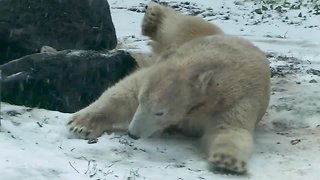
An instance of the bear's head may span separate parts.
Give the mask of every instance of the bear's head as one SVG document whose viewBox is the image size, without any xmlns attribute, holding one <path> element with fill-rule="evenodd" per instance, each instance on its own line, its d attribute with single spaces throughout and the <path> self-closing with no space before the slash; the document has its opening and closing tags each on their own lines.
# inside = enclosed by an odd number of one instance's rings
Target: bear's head
<svg viewBox="0 0 320 180">
<path fill-rule="evenodd" d="M 150 75 L 144 79 L 140 89 L 138 97 L 139 105 L 129 126 L 129 136 L 135 139 L 142 137 L 146 137 L 150 136 L 157 131 L 163 130 L 172 125 L 175 125 L 180 122 L 188 114 L 200 104 L 205 104 L 206 98 L 206 94 L 215 93 L 212 88 L 209 88 L 213 83 L 214 72 L 210 70 L 204 71 L 205 68 L 201 67 L 192 67 L 192 70 L 185 68 L 178 63 L 178 65 L 165 62 L 163 62 L 150 67 L 148 75 Z"/>
<path fill-rule="evenodd" d="M 168 127 L 176 124 L 185 116 L 187 108 L 190 102 L 191 92 L 186 81 L 184 79 L 183 74 L 178 73 L 175 69 L 166 67 L 167 68 L 161 68 L 159 64 L 156 70 L 151 70 L 149 76 L 144 79 L 142 86 L 141 84 L 139 95 L 138 94 L 139 105 L 129 126 L 129 134 L 132 138 L 137 139 L 141 137 L 147 137 L 153 134 L 154 132 L 163 130 Z"/>
</svg>

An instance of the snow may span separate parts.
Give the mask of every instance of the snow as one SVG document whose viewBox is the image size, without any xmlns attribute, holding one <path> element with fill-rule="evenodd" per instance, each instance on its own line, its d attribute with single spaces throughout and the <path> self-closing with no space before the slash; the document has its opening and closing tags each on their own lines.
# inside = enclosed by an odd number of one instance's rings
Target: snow
<svg viewBox="0 0 320 180">
<path fill-rule="evenodd" d="M 208 171 L 204 155 L 199 148 L 199 141 L 176 134 L 166 134 L 157 136 L 151 139 L 134 141 L 123 134 L 106 134 L 99 138 L 97 143 L 90 144 L 85 140 L 77 139 L 67 132 L 64 125 L 70 114 L 6 104 L 1 103 L 1 114 L 2 118 L 0 132 L 0 179 L 6 180 L 25 179 L 35 180 L 50 179 L 98 179 L 116 180 L 161 179 L 171 180 L 222 179 L 281 180 L 285 179 L 296 180 L 319 180 L 320 152 L 320 84 L 320 47 L 320 17 L 307 12 L 313 8 L 310 4 L 297 10 L 283 8 L 288 12 L 279 13 L 275 10 L 266 10 L 259 14 L 252 12 L 258 8 L 261 8 L 261 4 L 248 1 L 206 0 L 193 0 L 190 5 L 196 10 L 201 10 L 203 15 L 212 13 L 216 16 L 205 16 L 206 19 L 217 24 L 229 34 L 238 35 L 248 39 L 265 51 L 268 55 L 274 74 L 272 78 L 272 94 L 269 109 L 263 120 L 259 123 L 256 132 L 256 144 L 255 151 L 249 163 L 249 175 L 242 177 L 215 174 Z M 150 51 L 147 45 L 148 39 L 140 35 L 140 25 L 144 13 L 128 11 L 131 6 L 141 10 L 148 1 L 139 0 L 109 0 L 113 20 L 118 37 L 121 42 L 120 48 L 130 50 L 146 52 Z M 185 13 L 189 13 L 187 6 L 181 10 Z M 300 11 L 303 16 L 298 18 Z M 79 55 L 78 52 L 72 55 Z"/>
<path fill-rule="evenodd" d="M 86 51 L 84 50 L 73 50 L 66 55 L 71 56 L 80 56 L 86 53 Z"/>
</svg>

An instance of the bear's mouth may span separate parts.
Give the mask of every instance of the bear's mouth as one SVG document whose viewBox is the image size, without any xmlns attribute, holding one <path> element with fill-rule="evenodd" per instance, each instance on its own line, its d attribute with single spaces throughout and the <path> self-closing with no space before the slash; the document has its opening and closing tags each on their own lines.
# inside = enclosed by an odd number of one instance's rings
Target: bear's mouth
<svg viewBox="0 0 320 180">
<path fill-rule="evenodd" d="M 157 122 L 156 125 L 159 129 L 164 129 L 168 127 L 173 125 L 173 123 L 167 122 Z"/>
<path fill-rule="evenodd" d="M 129 130 L 128 135 L 129 137 L 135 140 L 139 139 L 140 137 L 137 136 L 130 133 L 130 132 Z"/>
</svg>

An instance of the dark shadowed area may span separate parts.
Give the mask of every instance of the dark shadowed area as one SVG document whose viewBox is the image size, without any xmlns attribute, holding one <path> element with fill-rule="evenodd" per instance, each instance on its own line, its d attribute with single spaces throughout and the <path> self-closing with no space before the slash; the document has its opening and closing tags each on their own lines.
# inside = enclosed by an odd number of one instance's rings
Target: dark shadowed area
<svg viewBox="0 0 320 180">
<path fill-rule="evenodd" d="M 37 107 L 64 112 L 74 112 L 83 108 L 99 97 L 103 91 L 120 80 L 135 69 L 137 65 L 135 60 L 126 52 L 120 50 L 115 52 L 105 53 L 94 51 L 78 51 L 67 50 L 54 53 L 41 53 L 25 56 L 24 57 L 10 62 L 0 66 L 2 73 L 2 101 L 14 104 L 33 107 Z"/>
<path fill-rule="evenodd" d="M 108 1 L 104 0 L 15 0 L 0 0 L 0 65 L 9 61 L 26 55 L 40 52 L 40 48 L 45 45 L 50 46 L 58 50 L 73 49 L 87 49 L 92 50 L 111 49 L 115 48 L 117 44 L 117 40 L 114 27 L 111 18 Z"/>
</svg>

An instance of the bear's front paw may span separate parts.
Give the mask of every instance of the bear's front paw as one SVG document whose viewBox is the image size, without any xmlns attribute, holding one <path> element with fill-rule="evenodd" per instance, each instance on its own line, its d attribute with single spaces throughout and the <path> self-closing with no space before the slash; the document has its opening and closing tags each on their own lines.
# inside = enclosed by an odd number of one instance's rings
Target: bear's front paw
<svg viewBox="0 0 320 180">
<path fill-rule="evenodd" d="M 71 117 L 71 118 L 67 124 L 67 127 L 70 129 L 68 130 L 81 138 L 87 139 L 91 139 L 96 138 L 100 136 L 113 125 L 107 121 L 107 117 L 104 113 L 85 111 L 81 111 L 76 113 Z"/>
<path fill-rule="evenodd" d="M 161 7 L 157 4 L 153 2 L 152 2 L 148 4 L 144 17 L 142 25 L 142 34 L 146 36 L 154 37 L 156 35 L 158 27 L 160 26 L 163 16 L 161 9 Z"/>
<path fill-rule="evenodd" d="M 232 155 L 227 154 L 223 153 L 214 153 L 209 159 L 210 167 L 213 171 L 217 173 L 228 174 L 239 175 L 243 175 L 247 173 L 247 163 L 244 161 L 232 156 Z"/>
</svg>

